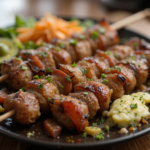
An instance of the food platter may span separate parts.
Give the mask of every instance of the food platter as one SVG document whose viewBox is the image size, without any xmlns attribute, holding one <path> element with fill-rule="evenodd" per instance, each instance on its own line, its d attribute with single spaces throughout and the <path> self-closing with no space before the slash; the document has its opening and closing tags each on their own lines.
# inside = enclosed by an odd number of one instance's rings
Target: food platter
<svg viewBox="0 0 150 150">
<path fill-rule="evenodd" d="M 14 122 L 12 122 L 12 120 L 8 118 L 8 119 L 0 123 L 0 133 L 6 136 L 28 143 L 41 146 L 49 147 L 53 147 L 69 149 L 70 148 L 89 148 L 100 147 L 118 143 L 133 139 L 143 135 L 149 133 L 150 129 L 149 124 L 143 125 L 137 128 L 137 130 L 122 135 L 117 132 L 119 131 L 117 127 L 113 127 L 109 132 L 105 132 L 104 137 L 104 139 L 99 141 L 89 136 L 85 138 L 82 137 L 82 133 L 79 134 L 75 131 L 63 130 L 59 138 L 54 139 L 47 135 L 42 128 L 44 119 L 45 119 L 51 116 L 49 113 L 49 115 L 45 115 L 40 117 L 36 122 L 35 124 L 24 126 Z M 140 34 L 130 30 L 126 29 L 118 30 L 120 38 L 124 38 L 137 37 L 142 38 L 149 42 L 150 42 L 150 39 L 147 38 Z M 35 134 L 29 138 L 28 138 L 26 134 L 30 132 L 34 132 Z M 100 117 L 98 116 L 91 121 L 90 120 L 90 124 Z M 71 142 L 67 142 L 69 138 Z M 79 143 L 79 139 L 81 140 Z"/>
</svg>

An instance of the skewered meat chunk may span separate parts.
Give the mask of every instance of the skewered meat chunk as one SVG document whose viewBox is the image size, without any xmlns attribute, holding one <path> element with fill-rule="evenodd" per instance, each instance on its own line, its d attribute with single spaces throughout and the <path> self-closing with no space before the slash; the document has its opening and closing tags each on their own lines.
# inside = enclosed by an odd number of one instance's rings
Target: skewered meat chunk
<svg viewBox="0 0 150 150">
<path fill-rule="evenodd" d="M 133 37 L 131 38 L 123 44 L 126 45 L 127 45 L 131 47 L 135 50 L 150 50 L 150 44 L 143 39 L 141 39 L 137 37 Z"/>
<path fill-rule="evenodd" d="M 46 112 L 50 112 L 50 103 L 51 99 L 55 94 L 59 94 L 59 92 L 56 86 L 55 86 L 51 83 L 44 79 L 36 79 L 38 80 L 33 80 L 29 82 L 28 83 L 25 87 L 25 90 L 30 93 L 34 94 L 37 99 L 39 103 L 41 112 L 46 113 Z"/>
<path fill-rule="evenodd" d="M 10 86 L 11 84 L 12 88 L 17 89 L 17 90 L 23 87 L 31 80 L 32 80 L 33 74 L 31 70 L 26 63 L 21 60 L 22 59 L 18 58 L 15 57 L 10 60 L 6 61 L 4 61 L 1 67 L 1 74 L 3 75 L 7 74 L 10 76 L 5 80 Z"/>
<path fill-rule="evenodd" d="M 92 119 L 96 114 L 99 109 L 100 109 L 97 97 L 91 92 L 85 91 L 83 92 L 77 92 L 71 93 L 68 95 L 79 100 L 86 103 L 88 107 L 89 113 L 89 119 Z"/>
<path fill-rule="evenodd" d="M 116 59 L 120 61 L 121 60 L 125 59 L 125 58 L 130 56 L 134 53 L 133 49 L 129 46 L 125 45 L 116 45 L 108 49 L 112 50 L 110 51 L 111 55 L 113 55 Z"/>
<path fill-rule="evenodd" d="M 76 67 L 71 67 L 70 65 L 66 65 L 60 64 L 59 67 L 60 70 L 64 72 L 69 76 L 70 76 L 70 77 L 72 81 L 73 86 L 79 83 L 79 82 L 83 82 L 86 81 L 86 75 L 84 75 L 88 72 L 87 71 L 86 69 L 82 70 L 80 68 Z"/>
<path fill-rule="evenodd" d="M 51 136 L 54 138 L 58 137 L 59 136 L 61 132 L 63 127 L 61 127 L 63 126 L 59 124 L 53 119 L 52 119 L 48 118 L 50 119 L 46 119 L 43 124 L 43 127 L 46 132 Z"/>
<path fill-rule="evenodd" d="M 114 100 L 119 98 L 124 95 L 125 92 L 124 87 L 125 82 L 124 81 L 125 78 L 121 75 L 116 73 L 111 73 L 109 74 L 105 74 L 106 76 L 105 78 L 101 78 L 100 80 L 101 82 L 108 81 L 106 84 L 109 88 L 110 89 L 114 90 L 113 91 L 111 96 L 111 100 Z"/>
<path fill-rule="evenodd" d="M 4 104 L 5 111 L 7 112 L 14 109 L 15 110 L 15 114 L 12 116 L 12 120 L 13 119 L 21 124 L 30 124 L 35 122 L 36 120 L 40 115 L 40 109 L 39 104 L 37 100 L 33 94 L 28 93 L 20 91 L 19 92 L 8 95 L 8 96 L 5 101 Z"/>
<path fill-rule="evenodd" d="M 89 91 L 93 93 L 94 93 L 94 94 L 98 99 L 99 104 L 100 108 L 101 109 L 97 112 L 101 112 L 105 110 L 108 110 L 110 102 L 111 96 L 111 90 L 105 85 L 99 82 L 93 81 L 85 81 L 87 82 L 83 82 L 78 84 L 74 86 L 74 91 L 76 92 L 85 91 Z"/>
<path fill-rule="evenodd" d="M 69 76 L 60 70 L 55 69 L 54 71 L 53 69 L 52 76 L 46 76 L 45 78 L 48 80 L 58 88 L 60 94 L 68 95 L 72 90 L 72 82 L 70 78 L 70 76 Z"/>
<path fill-rule="evenodd" d="M 82 132 L 87 125 L 88 127 L 88 119 L 89 115 L 88 112 L 88 108 L 86 104 L 80 101 L 69 96 L 59 95 L 55 95 L 52 99 L 51 106 L 51 110 L 55 119 L 59 122 L 65 127 L 68 129 L 77 129 L 78 132 Z"/>
</svg>

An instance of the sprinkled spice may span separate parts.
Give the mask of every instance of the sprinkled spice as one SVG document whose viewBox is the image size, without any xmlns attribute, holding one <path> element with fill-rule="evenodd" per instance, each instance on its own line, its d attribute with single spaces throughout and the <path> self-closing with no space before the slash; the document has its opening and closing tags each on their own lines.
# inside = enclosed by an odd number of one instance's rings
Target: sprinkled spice
<svg viewBox="0 0 150 150">
<path fill-rule="evenodd" d="M 101 74 L 102 79 L 103 78 L 107 77 L 107 75 L 105 74 Z"/>
<path fill-rule="evenodd" d="M 44 87 L 44 83 L 46 82 L 42 81 L 42 82 L 39 86 L 38 84 L 38 89 L 42 89 Z"/>
<path fill-rule="evenodd" d="M 40 52 L 39 54 L 43 56 L 44 57 L 48 57 L 48 53 L 46 52 Z"/>
<path fill-rule="evenodd" d="M 135 117 L 137 117 L 137 113 L 134 113 Z"/>
<path fill-rule="evenodd" d="M 138 107 L 137 103 L 135 104 L 130 104 L 130 108 L 133 109 L 137 108 Z"/>
<path fill-rule="evenodd" d="M 52 73 L 52 69 L 48 68 L 47 69 L 47 73 Z"/>
<path fill-rule="evenodd" d="M 27 70 L 28 68 L 24 66 L 21 66 L 22 71 L 23 70 Z"/>
<path fill-rule="evenodd" d="M 83 69 L 81 70 L 83 75 L 87 74 L 88 72 L 88 70 L 87 69 Z"/>
<path fill-rule="evenodd" d="M 78 41 L 76 40 L 78 39 L 70 39 L 70 44 L 74 46 L 76 45 Z"/>
<path fill-rule="evenodd" d="M 71 64 L 72 67 L 76 67 L 76 63 L 74 62 L 75 63 Z"/>
<path fill-rule="evenodd" d="M 106 85 L 108 84 L 108 80 L 106 79 L 104 79 L 102 83 Z"/>
<path fill-rule="evenodd" d="M 94 40 L 98 38 L 99 37 L 97 32 L 95 31 L 94 30 L 91 34 L 91 38 Z"/>
<path fill-rule="evenodd" d="M 71 81 L 70 76 L 67 76 L 66 79 L 66 81 Z"/>
</svg>

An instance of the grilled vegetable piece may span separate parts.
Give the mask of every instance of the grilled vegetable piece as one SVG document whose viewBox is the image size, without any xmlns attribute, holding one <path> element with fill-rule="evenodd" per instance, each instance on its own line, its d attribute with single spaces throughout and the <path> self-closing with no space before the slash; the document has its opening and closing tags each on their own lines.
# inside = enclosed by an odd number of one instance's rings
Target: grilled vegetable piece
<svg viewBox="0 0 150 150">
<path fill-rule="evenodd" d="M 55 95 L 52 99 L 51 106 L 51 110 L 55 119 L 59 122 L 65 127 L 69 129 L 77 129 L 77 130 L 79 133 L 83 131 L 86 126 L 88 126 L 88 116 L 89 118 L 88 112 L 88 108 L 86 104 L 80 101 L 69 96 L 59 95 Z"/>
<path fill-rule="evenodd" d="M 51 99 L 55 94 L 59 94 L 59 92 L 56 86 L 55 86 L 51 83 L 44 79 L 36 79 L 38 80 L 33 80 L 29 82 L 28 83 L 25 87 L 25 90 L 30 93 L 34 94 L 37 99 L 39 103 L 41 112 L 46 113 L 46 112 L 50 112 L 51 111 L 50 108 L 50 103 Z"/>
<path fill-rule="evenodd" d="M 77 67 L 73 67 L 69 65 L 60 64 L 59 67 L 60 70 L 64 72 L 69 76 L 70 76 L 70 78 L 72 81 L 73 86 L 79 83 L 79 82 L 83 82 L 86 81 L 86 75 L 85 74 L 87 73 L 87 69 L 85 69 L 81 70 L 81 69 Z"/>
<path fill-rule="evenodd" d="M 38 101 L 33 94 L 28 93 L 20 91 L 19 92 L 8 95 L 4 103 L 4 107 L 6 112 L 7 112 L 13 109 L 15 110 L 15 114 L 12 116 L 12 120 L 13 119 L 21 124 L 30 124 L 35 122 L 36 120 L 40 115 L 40 109 Z"/>
<path fill-rule="evenodd" d="M 1 74 L 3 75 L 8 74 L 9 76 L 5 81 L 13 88 L 17 90 L 18 90 L 23 87 L 31 80 L 32 80 L 33 74 L 31 70 L 25 62 L 23 62 L 20 58 L 16 58 L 16 57 L 10 60 L 6 61 L 4 61 L 1 67 Z"/>
<path fill-rule="evenodd" d="M 124 43 L 124 44 L 129 46 L 133 48 L 135 50 L 150 50 L 150 44 L 143 39 L 141 39 L 137 37 L 133 37 L 131 38 L 127 41 Z"/>
<path fill-rule="evenodd" d="M 99 104 L 100 108 L 101 109 L 97 112 L 101 112 L 105 110 L 108 110 L 110 102 L 111 96 L 111 90 L 105 85 L 99 82 L 91 81 L 85 81 L 87 82 L 83 82 L 78 84 L 74 86 L 74 91 L 76 92 L 85 91 L 89 91 L 93 93 L 98 99 Z"/>
<path fill-rule="evenodd" d="M 8 95 L 7 93 L 1 90 L 0 91 L 0 104 L 3 104 L 5 100 Z"/>
<path fill-rule="evenodd" d="M 48 134 L 54 138 L 55 138 L 59 136 L 61 132 L 63 127 L 61 127 L 63 126 L 59 124 L 55 121 L 57 120 L 52 119 L 48 118 L 50 119 L 46 119 L 43 124 L 43 127 L 44 129 Z"/>
<path fill-rule="evenodd" d="M 38 57 L 34 55 L 30 55 L 27 60 L 28 60 L 28 63 L 31 68 L 33 72 L 39 76 L 41 76 L 45 75 L 46 71 L 44 66 Z"/>
<path fill-rule="evenodd" d="M 85 92 L 77 92 L 71 93 L 68 95 L 79 100 L 86 103 L 88 107 L 89 113 L 89 119 L 92 119 L 96 114 L 99 109 L 100 109 L 97 97 L 91 92 L 87 91 L 83 91 Z"/>
<path fill-rule="evenodd" d="M 68 95 L 72 90 L 72 82 L 70 78 L 70 76 L 69 76 L 60 70 L 54 69 L 56 70 L 53 70 L 51 78 L 52 78 L 52 81 L 51 81 L 58 89 L 60 94 Z M 50 77 L 45 77 L 48 78 Z"/>
</svg>

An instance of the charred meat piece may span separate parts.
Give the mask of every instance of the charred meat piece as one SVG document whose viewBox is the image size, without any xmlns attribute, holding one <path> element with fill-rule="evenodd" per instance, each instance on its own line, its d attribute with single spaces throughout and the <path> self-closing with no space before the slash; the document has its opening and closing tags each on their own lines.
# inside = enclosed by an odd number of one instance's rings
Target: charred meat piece
<svg viewBox="0 0 150 150">
<path fill-rule="evenodd" d="M 63 126 L 59 124 L 53 119 L 52 119 L 48 118 L 50 119 L 46 119 L 43 124 L 43 127 L 46 132 L 51 136 L 54 138 L 58 137 L 59 136 L 61 132 L 63 127 L 61 127 Z"/>
<path fill-rule="evenodd" d="M 36 120 L 40 115 L 40 109 L 38 101 L 33 94 L 28 93 L 20 91 L 19 92 L 8 95 L 8 96 L 5 101 L 4 104 L 5 111 L 7 112 L 14 109 L 15 110 L 15 114 L 12 116 L 12 120 L 13 119 L 21 124 L 30 124 L 35 122 Z"/>
<path fill-rule="evenodd" d="M 86 103 L 88 107 L 89 113 L 89 119 L 92 119 L 96 114 L 99 109 L 100 109 L 97 97 L 91 92 L 87 91 L 82 91 L 84 92 L 77 92 L 71 93 L 68 95 L 79 100 Z"/>
<path fill-rule="evenodd" d="M 33 74 L 31 70 L 26 63 L 19 58 L 17 58 L 15 57 L 10 60 L 6 61 L 4 61 L 1 67 L 1 74 L 3 75 L 8 74 L 9 76 L 5 81 L 15 89 L 18 90 L 23 87 L 30 81 L 32 80 Z"/>
<path fill-rule="evenodd" d="M 60 70 L 55 69 L 55 71 L 54 69 L 51 76 L 46 76 L 45 79 L 46 79 L 53 84 L 58 88 L 60 94 L 68 95 L 72 90 L 72 82 L 70 78 L 70 76 L 69 76 Z"/>
<path fill-rule="evenodd" d="M 51 110 L 55 119 L 59 122 L 65 127 L 68 129 L 77 129 L 77 130 L 79 133 L 83 131 L 86 126 L 88 126 L 89 122 L 88 121 L 89 114 L 88 113 L 88 108 L 86 104 L 80 101 L 69 96 L 59 95 L 55 95 L 52 99 L 51 106 Z"/>
<path fill-rule="evenodd" d="M 100 108 L 99 112 L 101 112 L 105 110 L 108 110 L 109 108 L 110 101 L 111 97 L 111 90 L 105 85 L 99 82 L 91 81 L 85 81 L 87 82 L 83 82 L 78 84 L 74 86 L 74 91 L 76 92 L 85 91 L 89 91 L 93 93 L 94 93 L 94 94 L 98 99 L 99 104 Z"/>
<path fill-rule="evenodd" d="M 70 78 L 72 81 L 73 86 L 79 83 L 79 82 L 83 82 L 86 81 L 86 74 L 88 73 L 87 69 L 82 69 L 81 71 L 81 69 L 77 67 L 73 67 L 69 65 L 66 65 L 60 64 L 59 67 L 60 70 L 64 72 L 69 76 L 70 76 Z"/>
<path fill-rule="evenodd" d="M 46 112 L 50 112 L 51 111 L 50 108 L 50 103 L 51 99 L 55 94 L 59 94 L 59 92 L 56 86 L 55 86 L 51 83 L 44 79 L 36 79 L 38 80 L 33 80 L 28 83 L 25 87 L 25 90 L 30 93 L 34 94 L 37 99 L 39 103 L 41 112 L 46 113 Z"/>
</svg>

